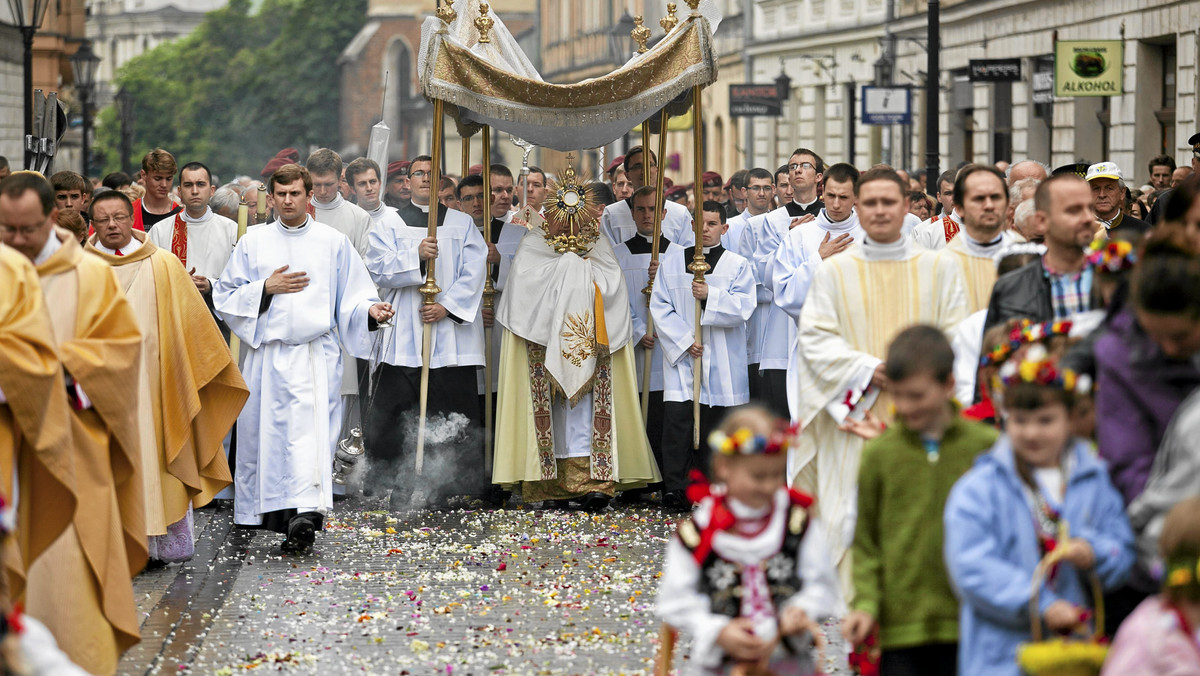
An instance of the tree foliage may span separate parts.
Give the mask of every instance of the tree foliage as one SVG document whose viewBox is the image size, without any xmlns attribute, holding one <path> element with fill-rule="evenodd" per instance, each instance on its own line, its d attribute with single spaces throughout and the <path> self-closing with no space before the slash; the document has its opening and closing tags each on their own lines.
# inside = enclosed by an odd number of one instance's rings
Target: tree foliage
<svg viewBox="0 0 1200 676">
<path fill-rule="evenodd" d="M 255 174 L 279 150 L 288 146 L 304 149 L 311 145 L 337 145 L 340 88 L 337 58 L 366 20 L 367 0 L 264 0 L 255 12 L 251 0 L 231 0 L 226 7 L 210 12 L 195 32 L 147 52 L 123 65 L 115 80 L 133 96 L 135 118 L 131 157 L 136 167 L 139 157 L 156 146 L 170 150 L 180 161 L 203 161 L 224 180 L 239 174 Z M 120 129 L 114 106 L 100 111 L 96 146 L 105 159 L 105 171 L 119 170 Z"/>
</svg>

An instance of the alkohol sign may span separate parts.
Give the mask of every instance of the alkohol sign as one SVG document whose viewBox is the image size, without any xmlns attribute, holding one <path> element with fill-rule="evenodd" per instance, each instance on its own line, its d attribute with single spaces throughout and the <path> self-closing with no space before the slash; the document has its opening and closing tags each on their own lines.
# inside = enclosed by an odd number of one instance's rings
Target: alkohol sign
<svg viewBox="0 0 1200 676">
<path fill-rule="evenodd" d="M 1115 96 L 1123 94 L 1123 61 L 1122 40 L 1105 40 L 1087 41 L 1075 40 L 1071 41 L 1059 41 L 1055 43 L 1055 97 L 1088 97 Z"/>
</svg>

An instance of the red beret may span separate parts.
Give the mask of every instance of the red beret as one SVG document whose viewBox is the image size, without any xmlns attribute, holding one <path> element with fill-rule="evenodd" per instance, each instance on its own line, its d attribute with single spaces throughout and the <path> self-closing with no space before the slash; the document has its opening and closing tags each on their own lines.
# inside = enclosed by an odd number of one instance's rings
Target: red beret
<svg viewBox="0 0 1200 676">
<path fill-rule="evenodd" d="M 686 196 L 688 187 L 680 185 L 679 186 L 675 186 L 665 191 L 665 198 L 673 200 L 680 197 Z"/>
<path fill-rule="evenodd" d="M 468 175 L 482 175 L 483 169 L 483 165 L 481 164 L 470 165 L 468 172 Z"/>
<path fill-rule="evenodd" d="M 669 189 L 674 186 L 674 182 L 668 177 L 664 177 L 664 190 Z"/>
<path fill-rule="evenodd" d="M 387 174 L 389 177 L 400 176 L 407 176 L 410 163 L 411 162 L 402 160 L 400 161 L 394 161 L 388 164 L 387 169 Z"/>
<path fill-rule="evenodd" d="M 722 178 L 719 173 L 711 171 L 705 171 L 702 176 L 702 185 L 705 187 L 720 187 L 724 184 Z"/>
<path fill-rule="evenodd" d="M 613 159 L 608 166 L 606 170 L 606 174 L 611 174 L 618 168 L 622 167 L 624 162 L 625 156 L 621 155 Z"/>
<path fill-rule="evenodd" d="M 269 177 L 277 170 L 281 167 L 288 164 L 298 164 L 300 160 L 300 152 L 295 148 L 285 148 L 277 153 L 266 165 L 261 174 L 264 179 Z"/>
</svg>

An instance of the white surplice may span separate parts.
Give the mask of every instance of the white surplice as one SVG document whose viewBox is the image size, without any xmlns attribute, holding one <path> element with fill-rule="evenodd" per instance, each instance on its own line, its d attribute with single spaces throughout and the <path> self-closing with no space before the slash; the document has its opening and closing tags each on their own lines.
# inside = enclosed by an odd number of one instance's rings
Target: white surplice
<svg viewBox="0 0 1200 676">
<path fill-rule="evenodd" d="M 614 253 L 624 273 L 630 304 L 630 309 L 633 325 L 633 336 L 632 341 L 635 345 L 635 363 L 637 374 L 639 391 L 646 389 L 644 381 L 646 350 L 639 344 L 647 332 L 647 319 L 649 315 L 648 296 L 642 292 L 648 282 L 651 253 L 641 253 L 643 245 L 648 252 L 652 238 L 638 234 L 643 243 L 638 247 L 639 253 L 631 253 L 630 244 L 635 243 L 633 238 L 614 247 Z M 651 352 L 650 383 L 650 391 L 662 391 L 663 387 L 661 343 L 657 342 Z M 669 243 L 664 240 L 660 242 L 660 254 L 668 249 Z"/>
<path fill-rule="evenodd" d="M 220 277 L 237 243 L 237 223 L 215 213 L 208 207 L 201 217 L 194 219 L 185 211 L 180 212 L 180 216 L 186 225 L 187 239 L 187 262 L 185 268 L 190 271 L 194 268 L 195 274 L 205 276 L 212 285 Z M 170 253 L 174 228 L 174 215 L 151 229 L 147 234 L 148 239 L 159 248 Z"/>
<path fill-rule="evenodd" d="M 483 326 L 479 318 L 485 275 L 486 244 L 469 215 L 449 208 L 443 222 L 437 229 L 438 251 L 434 274 L 441 290 L 436 301 L 445 307 L 450 315 L 433 325 L 430 368 L 483 365 Z M 410 227 L 398 216 L 381 220 L 371 233 L 366 265 L 384 300 L 391 303 L 396 314 L 393 328 L 387 330 L 379 356 L 381 362 L 396 366 L 422 367 L 423 324 L 418 316 L 424 298 L 418 289 L 427 279 L 417 249 L 428 233 L 427 227 Z"/>
<path fill-rule="evenodd" d="M 347 236 L 310 218 L 294 230 L 274 221 L 251 228 L 238 245 L 214 291 L 214 307 L 248 349 L 242 368 L 251 393 L 237 423 L 238 449 L 235 476 L 235 523 L 260 526 L 264 513 L 285 509 L 328 513 L 332 506 L 331 466 L 342 423 L 342 399 L 338 392 L 343 366 L 339 340 L 355 358 L 369 359 L 373 340 L 368 331 L 368 310 L 379 299 L 366 268 Z M 267 277 L 286 264 L 291 272 L 307 272 L 309 285 L 298 293 L 272 295 L 267 310 L 260 312 Z"/>
<path fill-rule="evenodd" d="M 752 216 L 748 210 L 744 210 L 737 215 L 732 217 L 727 220 L 727 231 L 721 236 L 721 244 L 726 250 L 731 251 L 749 259 L 752 255 L 752 252 L 747 253 L 742 247 L 742 238 Z"/>
<path fill-rule="evenodd" d="M 618 201 L 606 207 L 601 218 L 601 232 L 608 237 L 609 243 L 614 247 L 635 235 L 637 230 L 632 211 L 632 198 Z M 694 243 L 693 215 L 684 205 L 665 199 L 661 228 L 661 232 L 670 242 L 689 247 Z"/>
<path fill-rule="evenodd" d="M 923 248 L 933 251 L 945 248 L 947 244 L 945 233 L 945 224 L 943 220 L 943 215 L 938 215 L 922 222 L 913 228 L 909 236 L 916 243 Z M 956 208 L 950 215 L 951 221 L 962 231 L 964 221 Z"/>
<path fill-rule="evenodd" d="M 762 350 L 762 337 L 773 300 L 772 292 L 763 282 L 764 268 L 759 267 L 754 255 L 761 230 L 765 227 L 766 214 L 747 218 L 747 223 L 740 236 L 739 251 L 746 252 L 745 258 L 750 261 L 756 284 L 756 309 L 747 325 L 748 363 L 752 365 L 760 365 Z"/>
<path fill-rule="evenodd" d="M 506 284 L 513 259 L 522 238 L 529 231 L 526 226 L 513 220 L 513 216 L 522 212 L 508 212 L 503 219 L 493 219 L 493 234 L 499 225 L 500 231 L 498 237 L 494 234 L 496 248 L 501 260 L 496 269 L 496 277 L 492 285 L 496 292 L 494 300 L 498 304 Z M 494 394 L 499 387 L 498 368 L 501 353 L 502 331 L 499 326 L 494 326 L 491 335 L 491 341 L 487 348 L 490 352 L 490 363 L 493 369 L 491 390 Z M 481 395 L 485 389 L 485 370 L 480 368 L 477 377 L 477 388 Z M 481 234 L 483 228 L 477 228 Z"/>
<path fill-rule="evenodd" d="M 797 487 L 815 495 L 829 532 L 830 555 L 843 574 L 843 589 L 850 589 L 848 549 L 853 535 L 858 470 L 864 441 L 858 436 L 840 431 L 830 409 L 866 388 L 895 334 L 916 323 L 926 323 L 947 331 L 967 317 L 963 280 L 954 264 L 902 237 L 893 244 L 878 244 L 867 238 L 838 255 L 823 261 L 816 271 L 800 317 L 797 362 L 799 385 L 795 397 L 788 397 L 793 419 L 805 425 L 793 456 Z M 890 422 L 890 399 L 885 392 L 867 404 L 879 419 Z"/>
<path fill-rule="evenodd" d="M 724 251 L 711 271 L 704 276 L 710 290 L 701 314 L 701 343 L 704 347 L 701 363 L 701 404 L 712 406 L 733 406 L 748 403 L 749 389 L 745 342 L 745 326 L 755 308 L 754 279 L 749 261 L 732 252 Z M 652 294 L 650 310 L 655 322 L 664 357 L 663 370 L 663 401 L 691 401 L 693 396 L 693 360 L 687 352 L 695 341 L 696 301 L 692 294 L 693 273 L 686 269 L 691 260 L 685 260 L 685 248 L 672 244 L 663 255 Z"/>
<path fill-rule="evenodd" d="M 313 216 L 316 221 L 329 226 L 347 236 L 355 249 L 361 257 L 365 258 L 368 246 L 368 236 L 372 228 L 372 217 L 360 207 L 345 200 L 338 192 L 333 201 L 326 203 L 319 202 L 314 196 L 309 200 L 315 211 Z"/>
</svg>

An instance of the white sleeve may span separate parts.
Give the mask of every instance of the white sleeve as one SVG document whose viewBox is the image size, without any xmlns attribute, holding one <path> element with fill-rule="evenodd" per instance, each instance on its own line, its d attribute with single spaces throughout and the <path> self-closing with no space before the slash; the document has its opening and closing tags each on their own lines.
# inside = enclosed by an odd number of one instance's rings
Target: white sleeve
<svg viewBox="0 0 1200 676">
<path fill-rule="evenodd" d="M 819 623 L 827 618 L 843 616 L 846 611 L 838 580 L 837 572 L 829 556 L 829 550 L 822 521 L 813 517 L 801 542 L 797 564 L 799 577 L 803 582 L 802 590 L 791 597 L 784 603 L 784 607 L 796 606 L 802 609 L 809 618 Z"/>
<path fill-rule="evenodd" d="M 54 637 L 48 629 L 39 621 L 27 615 L 23 615 L 24 631 L 20 639 L 20 649 L 31 676 L 88 676 L 87 672 L 73 663 L 68 656 L 59 649 Z"/>
<path fill-rule="evenodd" d="M 717 645 L 717 637 L 732 618 L 711 612 L 711 600 L 699 591 L 700 568 L 691 554 L 676 537 L 672 537 L 667 546 L 662 576 L 656 601 L 655 613 L 666 623 L 690 636 L 692 640 L 691 661 L 712 670 L 719 666 L 724 656 L 723 650 Z"/>
</svg>

